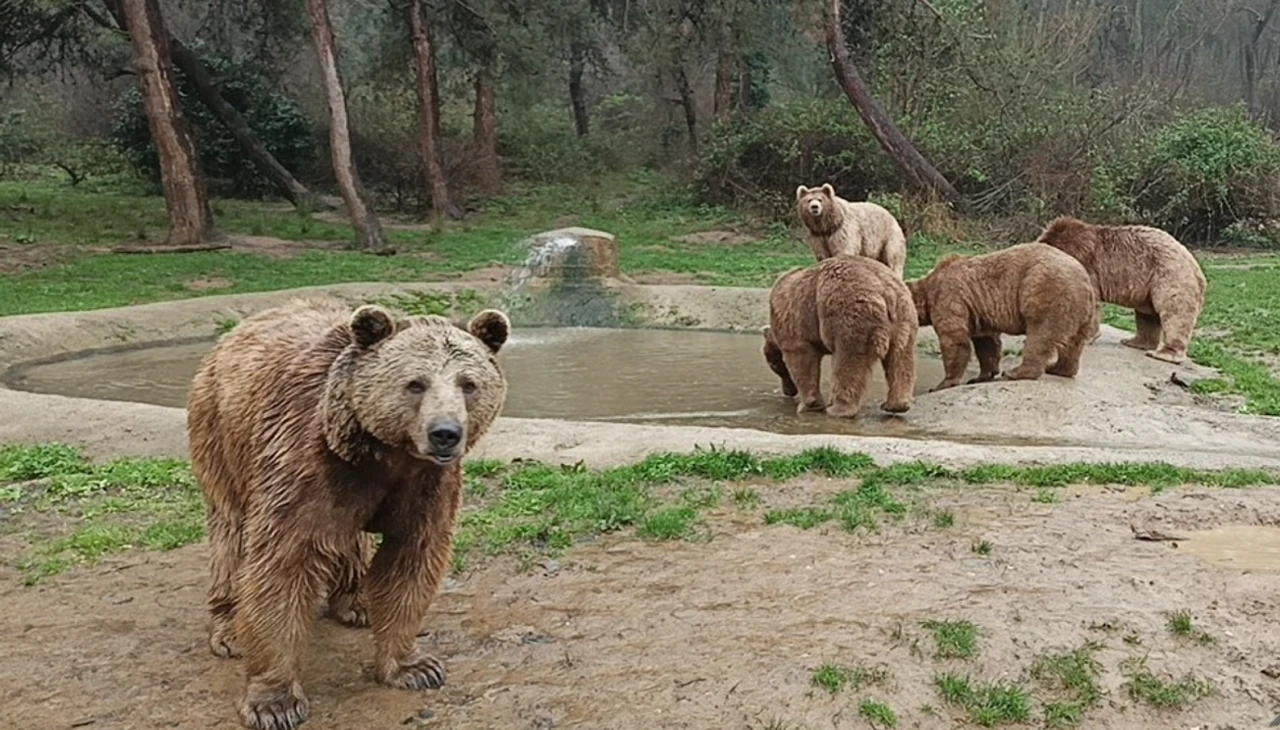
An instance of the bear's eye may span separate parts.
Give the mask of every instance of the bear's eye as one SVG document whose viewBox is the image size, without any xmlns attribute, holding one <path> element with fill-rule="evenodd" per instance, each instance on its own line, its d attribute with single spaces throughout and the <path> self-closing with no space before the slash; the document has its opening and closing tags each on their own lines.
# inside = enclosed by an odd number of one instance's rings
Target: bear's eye
<svg viewBox="0 0 1280 730">
<path fill-rule="evenodd" d="M 473 394 L 477 391 L 477 386 L 475 382 L 469 379 L 465 379 L 461 384 L 461 388 L 464 394 L 469 395 Z"/>
<path fill-rule="evenodd" d="M 426 385 L 421 379 L 414 379 L 407 383 L 406 388 L 410 393 L 419 394 L 423 393 L 426 389 Z"/>
</svg>

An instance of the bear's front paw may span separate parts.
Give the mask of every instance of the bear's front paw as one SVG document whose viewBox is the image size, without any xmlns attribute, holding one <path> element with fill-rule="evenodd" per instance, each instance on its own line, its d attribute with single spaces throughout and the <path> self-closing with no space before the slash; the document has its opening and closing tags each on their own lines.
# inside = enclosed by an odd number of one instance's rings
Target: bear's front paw
<svg viewBox="0 0 1280 730">
<path fill-rule="evenodd" d="M 418 649 L 415 653 L 398 663 L 392 671 L 386 673 L 381 679 L 385 684 L 402 689 L 413 690 L 435 689 L 443 686 L 445 682 L 445 673 L 443 663 L 438 659 Z"/>
<path fill-rule="evenodd" d="M 966 385 L 985 383 L 994 381 L 996 374 L 995 372 L 985 374 L 981 373 L 967 381 Z"/>
<path fill-rule="evenodd" d="M 306 721 L 309 714 L 309 705 L 297 681 L 286 687 L 263 685 L 251 682 L 244 698 L 239 706 L 239 713 L 242 724 L 252 730 L 293 730 Z"/>
<path fill-rule="evenodd" d="M 826 414 L 831 417 L 849 419 L 856 417 L 859 409 L 852 405 L 839 403 L 835 403 L 826 408 Z"/>
<path fill-rule="evenodd" d="M 881 406 L 882 410 L 889 413 L 904 413 L 910 410 L 911 404 L 909 401 L 897 401 L 899 402 L 886 401 Z"/>
<path fill-rule="evenodd" d="M 930 389 L 930 392 L 936 392 L 958 386 L 961 381 L 957 378 L 949 378 L 943 380 L 937 385 Z"/>
</svg>

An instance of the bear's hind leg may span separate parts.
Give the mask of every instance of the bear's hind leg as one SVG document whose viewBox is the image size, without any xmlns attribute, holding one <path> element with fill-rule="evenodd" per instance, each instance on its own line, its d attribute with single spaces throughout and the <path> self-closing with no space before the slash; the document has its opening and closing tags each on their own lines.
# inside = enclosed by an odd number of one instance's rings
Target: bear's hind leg
<svg viewBox="0 0 1280 730">
<path fill-rule="evenodd" d="M 339 623 L 354 627 L 364 627 L 369 625 L 368 615 L 361 593 L 361 583 L 374 553 L 373 536 L 363 531 L 341 544 L 335 558 L 328 600 L 328 615 Z"/>
<path fill-rule="evenodd" d="M 1018 366 L 1005 373 L 1003 377 L 1008 380 L 1034 380 L 1040 378 L 1045 372 L 1048 364 L 1058 350 L 1057 344 L 1052 336 L 1053 331 L 1042 323 L 1034 323 L 1028 322 L 1027 331 L 1021 362 Z"/>
<path fill-rule="evenodd" d="M 212 653 L 219 658 L 231 658 L 240 656 L 240 650 L 235 639 L 234 619 L 237 608 L 236 577 L 241 565 L 242 557 L 241 531 L 242 527 L 242 516 L 239 512 L 210 500 L 208 504 L 207 526 L 211 549 L 211 582 L 208 594 L 208 604 L 211 622 L 209 636 L 209 646 Z"/>
<path fill-rule="evenodd" d="M 880 406 L 882 410 L 891 413 L 903 413 L 909 410 L 912 404 L 916 378 L 914 356 L 917 327 L 911 326 L 906 333 L 895 338 L 882 361 L 887 385 L 886 401 Z"/>
<path fill-rule="evenodd" d="M 856 348 L 838 347 L 834 357 L 832 380 L 832 399 L 826 410 L 828 415 L 839 418 L 853 418 L 861 407 L 877 358 L 874 352 Z"/>
<path fill-rule="evenodd" d="M 1002 355 L 1002 344 L 999 334 L 991 336 L 981 336 L 972 338 L 972 343 L 980 369 L 979 374 L 967 382 L 967 384 L 982 383 L 992 381 L 999 374 Z"/>
<path fill-rule="evenodd" d="M 412 690 L 433 689 L 443 686 L 445 679 L 444 663 L 425 651 L 418 641 L 418 635 L 441 580 L 450 563 L 453 526 L 460 497 L 458 485 L 442 485 L 431 492 L 424 505 L 413 505 L 413 511 L 423 516 L 407 535 L 385 534 L 365 580 L 365 589 L 375 644 L 375 673 L 378 681 L 393 687 Z"/>
<path fill-rule="evenodd" d="M 797 413 L 812 412 L 822 412 L 826 408 L 821 392 L 821 371 L 822 353 L 810 346 L 783 351 L 783 356 L 785 364 L 798 391 L 798 400 Z"/>
<path fill-rule="evenodd" d="M 276 526 L 258 525 L 245 536 L 245 557 L 238 579 L 240 599 L 236 614 L 236 631 L 244 657 L 247 680 L 246 690 L 238 708 L 241 723 L 252 730 L 293 730 L 308 718 L 309 704 L 299 681 L 299 669 L 316 602 L 327 581 L 329 562 L 312 548 L 313 536 Z"/>
<path fill-rule="evenodd" d="M 1181 363 L 1187 356 L 1187 350 L 1202 308 L 1202 302 L 1192 294 L 1178 289 L 1167 291 L 1173 287 L 1169 286 L 1153 291 L 1152 300 L 1162 322 L 1164 340 L 1163 344 L 1145 354 L 1155 359 L 1175 364 Z"/>
<path fill-rule="evenodd" d="M 1155 350 L 1159 346 L 1162 332 L 1162 321 L 1159 315 L 1135 311 L 1136 336 L 1129 338 L 1122 339 L 1121 344 L 1127 347 L 1147 351 Z"/>
</svg>

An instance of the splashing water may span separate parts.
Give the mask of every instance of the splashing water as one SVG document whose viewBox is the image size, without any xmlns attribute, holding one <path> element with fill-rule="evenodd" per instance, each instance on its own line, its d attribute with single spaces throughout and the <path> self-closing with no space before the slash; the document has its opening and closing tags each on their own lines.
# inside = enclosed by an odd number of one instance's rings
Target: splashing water
<svg viewBox="0 0 1280 730">
<path fill-rule="evenodd" d="M 512 269 L 506 278 L 504 291 L 497 297 L 519 326 L 540 325 L 614 327 L 622 325 L 624 319 L 618 311 L 613 295 L 589 275 L 591 269 L 590 254 L 578 239 L 570 234 L 549 236 L 535 236 L 521 243 L 530 249 L 522 264 Z"/>
</svg>

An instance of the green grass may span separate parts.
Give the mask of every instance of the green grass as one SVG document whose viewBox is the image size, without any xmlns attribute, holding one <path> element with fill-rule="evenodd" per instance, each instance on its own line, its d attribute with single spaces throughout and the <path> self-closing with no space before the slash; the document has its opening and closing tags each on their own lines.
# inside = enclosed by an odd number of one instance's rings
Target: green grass
<svg viewBox="0 0 1280 730">
<path fill-rule="evenodd" d="M 975 656 L 977 652 L 978 627 L 969 621 L 943 621 L 929 620 L 921 623 L 922 627 L 931 632 L 935 645 L 935 657 L 941 659 L 969 659 Z"/>
<path fill-rule="evenodd" d="M 1045 726 L 1051 730 L 1066 730 L 1079 727 L 1086 712 L 1096 706 L 1101 698 L 1101 690 L 1097 682 L 1102 668 L 1093 656 L 1100 646 L 1091 642 L 1072 651 L 1044 655 L 1036 658 L 1030 670 L 1030 676 L 1048 692 L 1053 699 L 1043 702 Z"/>
<path fill-rule="evenodd" d="M 91 464 L 73 448 L 60 444 L 0 446 L 0 481 L 23 483 L 4 487 L 6 502 L 14 513 L 35 513 L 34 526 L 26 537 L 32 549 L 18 561 L 25 584 L 32 585 L 75 564 L 95 562 L 104 555 L 133 547 L 168 551 L 201 540 L 204 532 L 204 505 L 188 466 L 184 461 L 151 459 L 120 459 L 99 465 Z"/>
<path fill-rule="evenodd" d="M 1031 701 L 1025 689 L 1017 684 L 1001 682 L 986 684 L 972 682 L 969 678 L 951 674 L 940 674 L 935 679 L 935 685 L 945 703 L 965 711 L 971 723 L 984 727 L 1026 723 L 1031 714 Z"/>
<path fill-rule="evenodd" d="M 823 689 L 834 695 L 845 689 L 856 691 L 870 685 L 883 685 L 888 682 L 889 676 L 887 670 L 880 668 L 870 668 L 859 666 L 847 666 L 835 664 L 825 664 L 815 670 L 811 678 L 812 685 Z"/>
<path fill-rule="evenodd" d="M 1170 633 L 1175 637 L 1192 640 L 1202 644 L 1210 644 L 1215 643 L 1214 637 L 1195 626 L 1192 614 L 1186 610 L 1178 610 L 1167 614 L 1167 627 Z"/>
<path fill-rule="evenodd" d="M 1130 699 L 1160 709 L 1184 709 L 1199 699 L 1214 694 L 1214 689 L 1210 684 L 1189 674 L 1179 679 L 1173 679 L 1157 677 L 1147 667 L 1144 659 L 1130 659 L 1120 668 L 1127 677 L 1125 687 Z"/>
<path fill-rule="evenodd" d="M 874 728 L 896 728 L 898 724 L 898 719 L 896 714 L 887 704 L 869 699 L 864 699 L 859 703 L 858 708 L 859 715 L 864 719 Z"/>
</svg>

